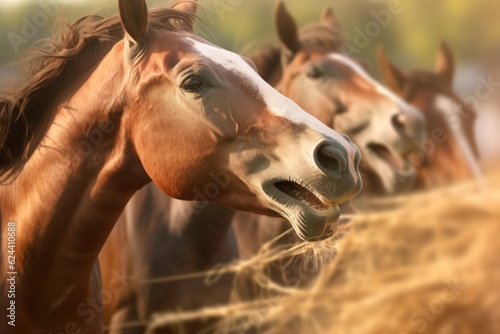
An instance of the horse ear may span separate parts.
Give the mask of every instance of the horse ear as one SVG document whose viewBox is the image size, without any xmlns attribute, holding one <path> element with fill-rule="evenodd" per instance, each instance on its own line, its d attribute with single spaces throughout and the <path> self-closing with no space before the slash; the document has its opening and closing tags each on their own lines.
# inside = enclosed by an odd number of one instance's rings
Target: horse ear
<svg viewBox="0 0 500 334">
<path fill-rule="evenodd" d="M 341 30 L 341 26 L 332 8 L 330 7 L 326 7 L 328 8 L 325 8 L 322 14 L 321 22 L 326 25 L 328 25 L 338 30 Z"/>
<path fill-rule="evenodd" d="M 438 75 L 442 78 L 442 80 L 450 86 L 452 85 L 454 77 L 455 65 L 453 54 L 448 46 L 445 42 L 442 42 L 438 55 L 436 63 L 436 71 Z"/>
<path fill-rule="evenodd" d="M 384 51 L 382 47 L 378 47 L 378 57 L 379 65 L 381 69 L 381 74 L 390 89 L 398 93 L 402 93 L 403 91 L 406 80 L 404 73 L 389 60 Z"/>
<path fill-rule="evenodd" d="M 297 25 L 295 21 L 286 8 L 283 1 L 279 1 L 276 8 L 275 15 L 275 22 L 278 35 L 282 45 L 282 49 L 284 49 L 286 55 L 290 60 L 298 50 L 300 46 L 298 35 L 298 30 Z"/>
<path fill-rule="evenodd" d="M 143 37 L 145 36 L 148 24 L 148 9 L 145 0 L 119 0 L 119 11 L 122 24 L 126 34 L 125 38 L 134 43 L 135 44 L 139 44 Z"/>
<path fill-rule="evenodd" d="M 185 1 L 180 1 L 174 4 L 172 8 L 183 12 L 189 14 L 190 18 L 188 21 L 180 20 L 176 20 L 174 24 L 180 29 L 189 32 L 193 32 L 194 28 L 194 24 L 198 5 L 196 0 L 189 0 Z"/>
</svg>

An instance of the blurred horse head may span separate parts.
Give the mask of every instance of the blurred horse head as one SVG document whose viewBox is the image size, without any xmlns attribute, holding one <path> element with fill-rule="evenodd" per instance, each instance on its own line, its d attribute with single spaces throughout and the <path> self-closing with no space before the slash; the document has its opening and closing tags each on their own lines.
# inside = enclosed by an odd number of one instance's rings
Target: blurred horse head
<svg viewBox="0 0 500 334">
<path fill-rule="evenodd" d="M 426 119 L 426 127 L 427 139 L 410 155 L 410 160 L 417 169 L 418 178 L 417 182 L 419 187 L 437 186 L 456 181 L 480 175 L 481 173 L 477 163 L 478 151 L 474 134 L 475 111 L 463 102 L 453 89 L 453 81 L 455 69 L 455 62 L 451 50 L 444 42 L 440 48 L 437 58 L 435 70 L 415 70 L 405 73 L 388 59 L 383 49 L 379 49 L 379 61 L 382 75 L 391 89 L 402 98 L 422 111 Z"/>
</svg>

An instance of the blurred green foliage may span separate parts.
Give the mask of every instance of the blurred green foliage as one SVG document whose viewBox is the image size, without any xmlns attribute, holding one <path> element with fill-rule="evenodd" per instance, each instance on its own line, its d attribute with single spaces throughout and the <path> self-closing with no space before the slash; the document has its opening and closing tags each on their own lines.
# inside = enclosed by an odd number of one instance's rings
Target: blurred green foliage
<svg viewBox="0 0 500 334">
<path fill-rule="evenodd" d="M 496 0 L 332 0 L 285 0 L 286 5 L 301 26 L 318 20 L 322 10 L 329 5 L 333 8 L 342 27 L 347 43 L 353 45 L 360 30 L 366 32 L 367 25 L 373 28 L 376 23 L 373 13 L 380 13 L 396 3 L 401 7 L 400 13 L 391 15 L 389 24 L 383 28 L 380 24 L 380 32 L 369 38 L 369 43 L 354 54 L 364 59 L 376 69 L 375 55 L 377 46 L 383 45 L 389 55 L 403 66 L 432 66 L 440 40 L 447 40 L 461 61 L 479 62 L 498 47 L 500 40 L 500 1 Z M 54 18 L 48 14 L 49 21 L 43 26 L 42 3 L 57 2 L 61 5 L 57 16 L 73 20 L 85 14 L 96 13 L 107 15 L 117 12 L 116 0 L 27 0 L 17 4 L 9 5 L 4 0 L 0 0 L 0 65 L 16 60 L 30 46 L 39 39 L 51 36 Z M 240 53 L 249 43 L 255 44 L 262 40 L 274 38 L 273 11 L 276 2 L 269 0 L 200 0 L 201 6 L 199 14 L 205 24 L 197 24 L 198 33 L 217 44 Z M 11 42 L 15 35 L 23 37 L 23 26 L 28 21 L 32 23 L 37 19 L 40 27 L 34 37 L 23 40 L 15 39 L 16 43 Z M 152 0 L 147 3 L 152 6 L 166 2 L 159 0 Z M 21 52 L 14 52 L 17 46 Z"/>
</svg>

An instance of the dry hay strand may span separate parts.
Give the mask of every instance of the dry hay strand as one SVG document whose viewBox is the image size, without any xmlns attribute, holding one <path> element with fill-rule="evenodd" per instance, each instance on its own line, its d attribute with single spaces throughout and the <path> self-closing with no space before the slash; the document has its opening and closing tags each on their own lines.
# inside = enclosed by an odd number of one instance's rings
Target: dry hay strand
<svg viewBox="0 0 500 334">
<path fill-rule="evenodd" d="M 215 317 L 222 320 L 205 332 L 226 333 L 263 333 L 270 334 L 293 333 L 396 333 L 400 334 L 421 333 L 458 334 L 475 333 L 500 333 L 500 265 L 497 258 L 500 253 L 500 242 L 496 241 L 500 233 L 500 173 L 478 182 L 462 184 L 434 191 L 395 198 L 375 201 L 373 206 L 383 209 L 355 215 L 350 223 L 340 227 L 336 238 L 317 244 L 301 244 L 289 249 L 274 250 L 269 246 L 244 265 L 240 264 L 239 271 L 252 269 L 252 279 L 259 285 L 271 289 L 274 293 L 246 302 L 235 293 L 235 304 L 185 313 L 159 315 L 154 319 L 153 327 Z M 265 264 L 292 254 L 313 254 L 312 259 L 323 259 L 324 264 L 315 280 L 305 289 L 278 285 L 263 273 Z"/>
<path fill-rule="evenodd" d="M 338 250 L 335 259 L 324 268 L 312 287 L 282 299 L 280 304 L 271 309 L 259 326 L 258 332 L 267 333 L 427 333 L 500 333 L 500 264 L 498 260 L 500 245 L 497 239 L 500 234 L 500 178 L 497 174 L 479 183 L 462 185 L 427 193 L 397 199 L 399 205 L 396 209 L 370 214 L 360 215 L 344 228 L 345 237 L 336 244 Z"/>
</svg>

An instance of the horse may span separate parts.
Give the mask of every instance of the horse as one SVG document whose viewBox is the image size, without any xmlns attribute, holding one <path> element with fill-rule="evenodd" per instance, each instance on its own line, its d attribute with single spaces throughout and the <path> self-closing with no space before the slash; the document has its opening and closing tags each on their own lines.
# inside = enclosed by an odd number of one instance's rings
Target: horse
<svg viewBox="0 0 500 334">
<path fill-rule="evenodd" d="M 389 88 L 409 103 L 417 107 L 424 113 L 426 120 L 426 130 L 427 138 L 416 151 L 410 155 L 410 160 L 417 170 L 416 189 L 425 189 L 481 176 L 481 171 L 477 161 L 479 157 L 478 148 L 474 133 L 476 114 L 474 110 L 460 99 L 453 89 L 453 83 L 455 68 L 455 61 L 449 46 L 443 42 L 437 56 L 435 71 L 417 69 L 405 73 L 390 61 L 381 47 L 378 53 L 381 74 Z"/>
<path fill-rule="evenodd" d="M 170 197 L 186 200 L 196 200 L 199 193 L 206 194 L 208 201 L 238 209 L 286 217 L 304 240 L 318 240 L 330 237 L 338 225 L 338 204 L 355 196 L 362 189 L 358 166 L 360 157 L 359 150 L 345 137 L 324 125 L 272 88 L 259 77 L 250 63 L 240 56 L 211 44 L 192 33 L 195 17 L 191 3 L 184 2 L 173 9 L 163 7 L 150 12 L 144 0 L 118 0 L 119 14 L 106 19 L 90 16 L 78 20 L 63 33 L 59 42 L 51 41 L 51 50 L 41 51 L 33 60 L 33 75 L 21 89 L 3 94 L 0 103 L 0 204 L 2 231 L 2 247 L 10 247 L 12 254 L 2 251 L 1 294 L 10 298 L 2 298 L 1 307 L 10 313 L 12 324 L 2 321 L 2 332 L 65 332 L 102 333 L 102 305 L 105 296 L 102 291 L 97 256 L 126 203 L 137 190 L 152 181 Z M 214 196 L 214 179 L 223 180 L 217 192 Z M 293 185 L 292 189 L 285 189 L 279 185 L 284 182 Z"/>
<path fill-rule="evenodd" d="M 111 237 L 117 242 L 109 240 L 100 256 L 105 259 L 111 264 L 105 271 L 119 271 L 124 267 L 128 268 L 128 274 L 135 276 L 135 283 L 114 299 L 107 309 L 112 333 L 129 330 L 128 325 L 136 323 L 136 331 L 144 331 L 144 323 L 156 312 L 199 309 L 205 306 L 228 302 L 232 276 L 226 274 L 210 284 L 205 284 L 203 275 L 191 277 L 193 273 L 200 272 L 245 256 L 238 253 L 230 226 L 234 213 L 213 205 L 180 202 L 163 196 L 153 183 L 142 190 L 131 199 L 121 218 L 124 222 L 116 226 Z M 373 148 L 373 158 L 365 156 L 364 185 L 370 171 L 377 180 L 371 180 L 388 192 L 401 191 L 412 186 L 414 175 L 405 163 L 404 154 L 417 147 L 416 142 L 421 140 L 423 128 L 422 117 L 416 110 L 369 78 L 356 62 L 336 53 L 341 44 L 339 27 L 331 9 L 325 9 L 320 23 L 303 29 L 308 36 L 304 41 L 309 46 L 300 51 L 300 57 L 306 57 L 306 50 L 310 50 L 310 60 L 301 64 L 289 63 L 282 67 L 280 61 L 280 48 L 264 46 L 251 58 L 263 79 L 277 78 L 275 73 L 286 73 L 292 77 L 291 71 L 303 71 L 308 80 L 297 83 L 293 90 L 282 90 L 285 94 L 304 103 L 305 97 L 297 92 L 303 89 L 305 94 L 318 94 L 315 99 L 322 102 L 305 109 L 330 127 L 341 126 L 358 147 L 367 151 Z M 281 226 L 279 221 L 264 221 L 258 225 L 244 220 L 266 220 L 263 216 L 253 215 L 234 223 L 249 229 L 258 228 L 260 234 L 266 233 L 266 240 L 275 236 Z M 280 33 L 284 40 L 290 32 L 281 31 L 290 25 L 283 22 L 287 13 L 283 5 L 279 3 L 276 22 L 280 22 Z M 238 243 L 244 254 L 252 235 L 243 234 Z M 190 333 L 209 325 L 205 323 L 184 324 Z M 320 77 L 311 78 L 309 71 L 321 75 L 320 71 L 328 71 L 323 78 L 323 87 L 318 88 Z M 170 249 L 175 249 L 183 256 L 165 258 Z M 196 297 L 185 298 L 186 291 L 196 291 Z M 202 231 L 195 240 L 191 230 Z M 172 239 L 172 244 L 162 242 L 167 239 Z M 218 228 L 214 231 L 211 227 L 213 223 Z M 236 213 L 239 218 L 244 213 Z M 119 245 L 127 245 L 122 250 Z"/>
</svg>

